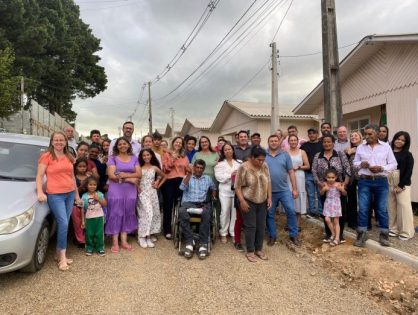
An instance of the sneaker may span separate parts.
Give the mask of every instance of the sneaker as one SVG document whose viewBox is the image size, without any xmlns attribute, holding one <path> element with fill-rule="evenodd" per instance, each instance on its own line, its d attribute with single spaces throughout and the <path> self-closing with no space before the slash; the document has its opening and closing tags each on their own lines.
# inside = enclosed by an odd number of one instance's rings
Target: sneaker
<svg viewBox="0 0 418 315">
<path fill-rule="evenodd" d="M 388 235 L 391 237 L 396 237 L 399 236 L 395 233 L 391 231 L 389 231 Z"/>
<path fill-rule="evenodd" d="M 158 240 L 159 239 L 155 236 L 153 234 L 150 238 L 153 243 L 157 242 Z"/>
<path fill-rule="evenodd" d="M 234 247 L 237 251 L 241 252 L 245 251 L 244 250 L 242 246 L 241 243 L 234 243 Z"/>
<path fill-rule="evenodd" d="M 93 254 L 93 252 L 91 251 L 86 251 L 85 255 L 88 256 L 92 256 Z"/>
<path fill-rule="evenodd" d="M 167 240 L 171 240 L 172 238 L 172 234 L 169 233 L 165 235 L 165 237 Z"/>
<path fill-rule="evenodd" d="M 354 241 L 354 246 L 359 247 L 365 247 L 365 243 L 367 239 L 367 232 L 363 231 L 358 231 L 357 234 L 357 238 L 355 242 Z"/>
<path fill-rule="evenodd" d="M 155 245 L 151 239 L 152 238 L 147 238 L 146 241 L 148 247 L 150 248 L 154 248 L 155 246 Z"/>
<path fill-rule="evenodd" d="M 208 251 L 207 246 L 202 246 L 199 248 L 198 255 L 199 259 L 204 260 L 208 255 Z"/>
<path fill-rule="evenodd" d="M 331 241 L 331 237 L 329 236 L 325 236 L 322 241 L 324 243 L 330 243 Z"/>
<path fill-rule="evenodd" d="M 149 247 L 148 246 L 147 241 L 145 238 L 141 237 L 138 242 L 140 246 L 140 247 L 145 248 Z"/>
<path fill-rule="evenodd" d="M 379 244 L 380 242 L 381 246 L 386 246 L 384 247 L 390 246 L 389 237 L 387 233 L 380 233 L 379 240 Z"/>
<path fill-rule="evenodd" d="M 185 248 L 184 253 L 184 257 L 188 259 L 192 258 L 194 249 L 193 250 L 193 245 L 189 244 L 190 245 L 186 245 Z"/>
<path fill-rule="evenodd" d="M 290 241 L 297 247 L 300 247 L 301 243 L 297 237 L 290 237 Z"/>
<path fill-rule="evenodd" d="M 100 250 L 99 252 L 98 250 L 98 254 L 100 257 L 104 257 L 106 254 L 104 250 Z"/>
<path fill-rule="evenodd" d="M 404 237 L 406 236 L 399 235 L 398 238 L 399 240 L 406 241 L 410 239 L 409 237 Z"/>
<path fill-rule="evenodd" d="M 347 243 L 346 242 L 345 238 L 341 237 L 339 241 L 340 245 L 341 244 Z"/>
<path fill-rule="evenodd" d="M 308 214 L 305 215 L 306 219 L 310 219 L 314 218 L 314 215 L 312 215 L 308 213 Z"/>
</svg>

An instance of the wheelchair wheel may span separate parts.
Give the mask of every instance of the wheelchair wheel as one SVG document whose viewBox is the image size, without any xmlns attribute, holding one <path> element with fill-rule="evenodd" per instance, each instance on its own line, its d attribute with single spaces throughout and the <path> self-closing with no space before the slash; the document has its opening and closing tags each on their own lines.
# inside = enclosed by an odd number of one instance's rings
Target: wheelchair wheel
<svg viewBox="0 0 418 315">
<path fill-rule="evenodd" d="M 177 204 L 173 209 L 171 226 L 172 230 L 172 236 L 174 247 L 175 248 L 177 248 L 179 245 L 179 232 L 178 217 L 179 205 Z"/>
<path fill-rule="evenodd" d="M 216 207 L 215 209 L 214 207 L 213 212 L 211 226 L 211 239 L 213 244 L 215 244 L 219 232 L 218 223 L 218 215 Z"/>
</svg>

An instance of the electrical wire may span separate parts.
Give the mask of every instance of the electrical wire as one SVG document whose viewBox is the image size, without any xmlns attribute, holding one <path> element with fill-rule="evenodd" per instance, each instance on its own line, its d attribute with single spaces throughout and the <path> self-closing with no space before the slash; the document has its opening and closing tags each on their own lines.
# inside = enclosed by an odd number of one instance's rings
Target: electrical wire
<svg viewBox="0 0 418 315">
<path fill-rule="evenodd" d="M 322 54 L 322 51 L 319 51 L 315 52 L 303 54 L 291 55 L 282 55 L 279 57 L 284 58 L 295 58 L 311 56 L 315 55 Z M 338 47 L 338 51 L 339 50 L 352 46 L 360 44 L 358 43 L 360 42 L 356 42 L 354 43 L 353 43 Z"/>
<path fill-rule="evenodd" d="M 291 0 L 291 1 L 288 8 L 287 9 L 282 19 L 279 24 L 277 29 L 271 41 L 272 42 L 274 41 L 282 25 L 282 24 L 286 17 L 293 3 L 293 0 Z"/>
<path fill-rule="evenodd" d="M 241 21 L 245 16 L 251 9 L 258 0 L 254 0 L 241 16 L 238 20 L 222 39 L 217 45 L 209 54 L 192 72 L 179 84 L 172 90 L 168 93 L 161 97 L 155 99 L 156 101 L 161 100 L 171 95 L 176 91 L 195 74 L 211 57 L 214 53 L 216 53 L 221 46 L 229 35 Z"/>
</svg>

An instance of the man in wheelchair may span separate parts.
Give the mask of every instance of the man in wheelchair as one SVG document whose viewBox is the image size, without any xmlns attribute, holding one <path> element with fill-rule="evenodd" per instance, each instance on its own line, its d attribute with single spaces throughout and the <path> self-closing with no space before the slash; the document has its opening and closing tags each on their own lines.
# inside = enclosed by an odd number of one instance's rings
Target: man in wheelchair
<svg viewBox="0 0 418 315">
<path fill-rule="evenodd" d="M 190 214 L 195 213 L 200 214 L 201 220 L 199 228 L 199 242 L 198 257 L 201 259 L 205 259 L 208 254 L 208 243 L 210 240 L 210 228 L 212 213 L 211 201 L 209 197 L 216 198 L 216 187 L 211 177 L 203 174 L 206 164 L 204 160 L 199 159 L 194 162 L 193 169 L 193 174 L 187 171 L 187 175 L 183 180 L 179 188 L 183 191 L 182 201 L 179 210 L 179 214 L 178 218 L 181 229 L 184 236 L 186 246 L 185 247 L 184 256 L 189 259 L 193 257 L 194 247 L 193 233 L 190 224 Z M 211 196 L 208 195 L 210 190 Z"/>
</svg>

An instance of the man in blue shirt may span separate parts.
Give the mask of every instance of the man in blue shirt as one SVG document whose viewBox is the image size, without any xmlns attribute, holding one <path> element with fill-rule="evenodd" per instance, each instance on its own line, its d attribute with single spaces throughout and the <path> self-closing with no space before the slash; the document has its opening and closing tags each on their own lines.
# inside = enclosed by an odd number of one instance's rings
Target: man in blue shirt
<svg viewBox="0 0 418 315">
<path fill-rule="evenodd" d="M 180 188 L 183 192 L 182 203 L 179 209 L 179 223 L 185 239 L 185 247 L 184 256 L 189 259 L 193 256 L 193 233 L 190 226 L 190 213 L 187 211 L 192 208 L 198 209 L 202 209 L 202 213 L 200 214 L 201 220 L 199 230 L 199 237 L 200 241 L 199 254 L 199 259 L 205 259 L 208 254 L 208 244 L 210 232 L 210 224 L 212 216 L 212 212 L 211 203 L 208 199 L 208 193 L 211 189 L 212 199 L 216 199 L 216 187 L 209 175 L 203 175 L 206 165 L 205 161 L 199 159 L 194 162 L 193 169 L 193 174 L 188 173 L 181 183 Z"/>
<path fill-rule="evenodd" d="M 298 194 L 295 175 L 292 162 L 289 154 L 281 149 L 281 144 L 278 136 L 274 134 L 268 137 L 268 146 L 267 155 L 265 161 L 269 168 L 272 185 L 272 207 L 268 209 L 267 218 L 267 226 L 269 237 L 268 245 L 271 246 L 275 244 L 277 239 L 277 235 L 275 219 L 276 208 L 280 202 L 284 208 L 286 213 L 290 239 L 295 246 L 300 246 L 300 242 L 298 239 L 298 231 L 294 200 L 294 199 L 298 198 Z M 292 191 L 290 191 L 288 180 L 289 175 L 292 188 Z"/>
</svg>

